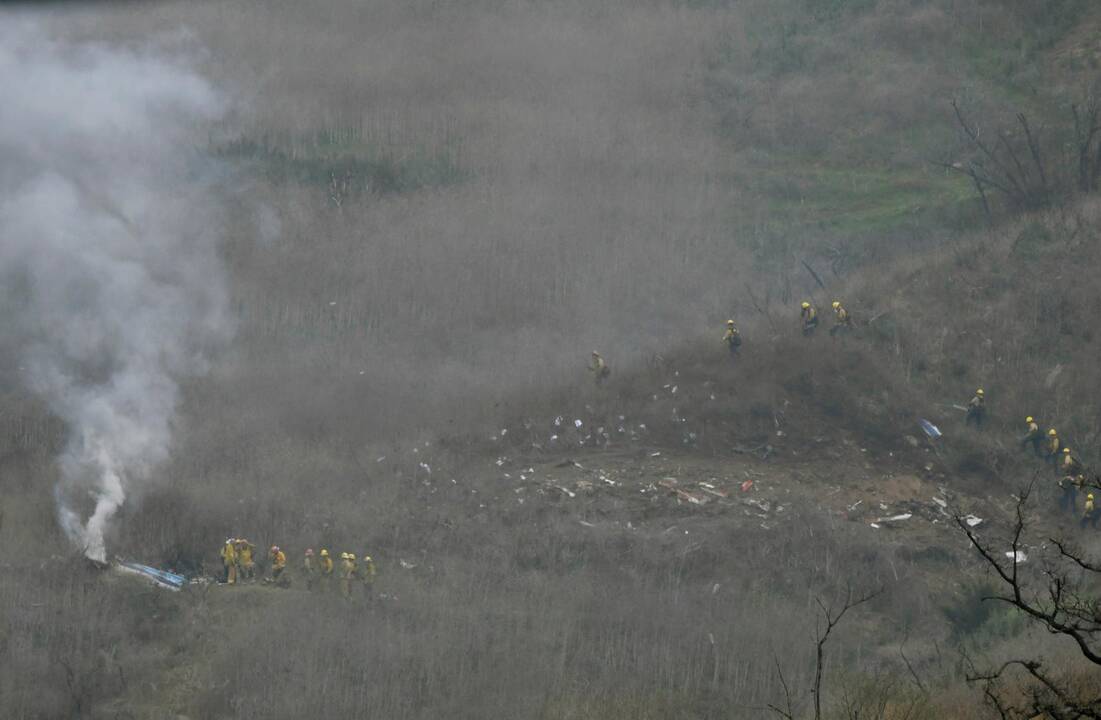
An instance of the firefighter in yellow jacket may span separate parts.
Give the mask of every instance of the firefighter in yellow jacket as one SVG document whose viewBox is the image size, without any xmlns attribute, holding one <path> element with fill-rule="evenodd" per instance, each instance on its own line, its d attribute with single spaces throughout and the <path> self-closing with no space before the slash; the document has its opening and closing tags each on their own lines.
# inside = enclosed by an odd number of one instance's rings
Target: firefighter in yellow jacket
<svg viewBox="0 0 1101 720">
<path fill-rule="evenodd" d="M 983 389 L 979 388 L 968 404 L 965 421 L 965 425 L 969 425 L 974 422 L 976 426 L 981 428 L 986 416 L 985 394 Z"/>
<path fill-rule="evenodd" d="M 362 567 L 359 572 L 364 588 L 368 600 L 372 600 L 374 596 L 374 583 L 377 573 L 377 569 L 372 557 L 369 555 L 364 555 L 362 559 Z"/>
<path fill-rule="evenodd" d="M 834 336 L 840 333 L 847 334 L 852 328 L 852 324 L 851 317 L 839 300 L 835 300 L 832 304 L 835 320 L 834 326 L 830 330 L 830 335 Z"/>
<path fill-rule="evenodd" d="M 801 303 L 801 311 L 800 315 L 802 324 L 802 331 L 805 336 L 811 336 L 818 325 L 818 317 L 817 310 L 808 300 Z"/>
<path fill-rule="evenodd" d="M 236 545 L 238 572 L 240 581 L 255 581 L 255 565 L 254 558 L 255 546 L 246 539 L 238 538 Z"/>
<path fill-rule="evenodd" d="M 356 559 L 353 553 L 344 552 L 342 555 L 342 563 L 340 579 L 341 581 L 341 589 L 342 595 L 346 598 L 350 598 L 352 585 L 356 575 Z"/>
<path fill-rule="evenodd" d="M 1059 461 L 1061 456 L 1062 444 L 1058 436 L 1056 429 L 1052 428 L 1048 431 L 1044 446 L 1044 460 L 1051 463 L 1056 473 L 1059 473 Z"/>
<path fill-rule="evenodd" d="M 1101 518 L 1101 513 L 1099 513 L 1095 507 L 1093 492 L 1087 495 L 1083 516 L 1080 523 L 1080 527 L 1085 528 L 1088 522 L 1095 530 L 1097 527 L 1099 518 Z"/>
<path fill-rule="evenodd" d="M 610 369 L 600 353 L 595 350 L 591 353 L 592 359 L 589 370 L 594 373 L 594 379 L 597 385 L 601 385 L 606 381 L 610 374 Z"/>
<path fill-rule="evenodd" d="M 237 561 L 235 543 L 235 539 L 229 538 L 226 541 L 220 552 L 224 567 L 225 573 L 225 583 L 232 585 L 237 583 Z"/>
<path fill-rule="evenodd" d="M 329 591 L 331 584 L 331 579 L 334 571 L 333 561 L 327 549 L 320 550 L 319 571 L 319 577 L 320 589 L 323 591 Z"/>
<path fill-rule="evenodd" d="M 284 576 L 287 562 L 285 553 L 277 546 L 273 545 L 270 549 L 269 553 L 271 564 L 271 575 L 269 582 L 276 584 L 280 586 L 285 586 L 286 581 Z"/>
<path fill-rule="evenodd" d="M 1077 477 L 1081 472 L 1081 464 L 1073 455 L 1072 450 L 1068 447 L 1063 449 L 1061 465 L 1061 471 L 1064 476 Z"/>
<path fill-rule="evenodd" d="M 1026 423 L 1026 432 L 1022 438 L 1021 443 L 1022 450 L 1030 444 L 1031 444 L 1035 455 L 1041 456 L 1042 452 L 1041 447 L 1043 440 L 1043 436 L 1037 424 L 1032 416 L 1028 416 L 1025 421 Z"/>
<path fill-rule="evenodd" d="M 726 329 L 722 339 L 724 344 L 726 345 L 730 354 L 731 358 L 736 357 L 738 350 L 742 344 L 742 340 L 739 332 L 736 327 L 733 319 L 729 319 L 726 324 Z"/>
</svg>

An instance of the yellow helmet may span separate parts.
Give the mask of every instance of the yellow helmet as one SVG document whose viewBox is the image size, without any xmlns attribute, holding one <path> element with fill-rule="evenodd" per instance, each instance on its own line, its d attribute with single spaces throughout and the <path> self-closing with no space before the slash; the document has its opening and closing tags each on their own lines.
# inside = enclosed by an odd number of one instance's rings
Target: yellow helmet
<svg viewBox="0 0 1101 720">
<path fill-rule="evenodd" d="M 841 307 L 841 302 L 836 300 L 832 302 L 832 306 L 835 310 Z"/>
<path fill-rule="evenodd" d="M 1057 435 L 1057 431 L 1053 428 L 1048 430 L 1048 435 L 1053 437 Z"/>
<path fill-rule="evenodd" d="M 328 557 L 330 552 L 326 549 L 322 549 L 319 554 L 323 557 Z"/>
<path fill-rule="evenodd" d="M 735 323 L 733 319 L 729 319 L 726 324 L 729 326 L 734 326 Z"/>
<path fill-rule="evenodd" d="M 363 558 L 363 562 L 368 563 L 373 561 L 371 556 L 367 555 L 366 554 Z"/>
<path fill-rule="evenodd" d="M 1089 493 L 1087 496 L 1087 499 L 1092 500 L 1094 499 L 1094 497 L 1093 493 Z"/>
<path fill-rule="evenodd" d="M 1071 449 L 1068 447 L 1063 449 L 1064 454 L 1069 454 L 1071 453 Z"/>
<path fill-rule="evenodd" d="M 1026 416 L 1026 423 L 1032 423 L 1034 420 L 1032 416 L 1028 416 L 1027 418 Z"/>
<path fill-rule="evenodd" d="M 984 393 L 983 389 L 979 388 L 978 390 L 977 388 L 976 394 L 980 396 L 984 395 Z"/>
<path fill-rule="evenodd" d="M 804 310 L 810 308 L 810 303 L 806 301 L 802 302 L 801 306 Z"/>
</svg>

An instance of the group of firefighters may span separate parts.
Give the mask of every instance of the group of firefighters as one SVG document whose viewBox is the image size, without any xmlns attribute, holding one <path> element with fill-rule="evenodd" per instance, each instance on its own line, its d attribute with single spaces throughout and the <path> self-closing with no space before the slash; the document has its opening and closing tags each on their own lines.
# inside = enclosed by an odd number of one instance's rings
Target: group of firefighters
<svg viewBox="0 0 1101 720">
<path fill-rule="evenodd" d="M 1069 447 L 1063 446 L 1056 429 L 1050 428 L 1045 435 L 1031 415 L 1025 419 L 1026 432 L 1021 441 L 1022 448 L 1031 445 L 1035 454 L 1051 464 L 1059 480 L 1058 486 L 1062 492 L 1059 502 L 1060 511 L 1072 514 L 1076 513 L 1079 493 L 1087 492 L 1079 525 L 1084 528 L 1087 524 L 1096 529 L 1101 521 L 1101 508 L 1096 506 L 1094 494 L 1088 491 L 1087 476 L 1081 463 Z M 966 408 L 965 425 L 982 428 L 986 417 L 986 401 L 984 389 L 978 388 Z M 852 330 L 851 316 L 839 300 L 832 302 L 834 324 L 829 331 L 831 336 L 846 333 Z M 819 325 L 817 307 L 805 300 L 801 305 L 802 332 L 806 336 L 812 335 Z M 732 355 L 736 354 L 743 341 L 733 320 L 728 320 L 723 340 Z"/>
<path fill-rule="evenodd" d="M 309 591 L 331 592 L 334 575 L 339 581 L 341 594 L 346 598 L 351 598 L 355 586 L 361 583 L 368 597 L 372 596 L 377 569 L 372 557 L 364 554 L 361 565 L 353 552 L 342 552 L 340 567 L 336 566 L 328 550 L 323 548 L 315 559 L 313 548 L 307 548 L 304 554 L 301 566 L 301 574 Z M 220 551 L 224 569 L 223 583 L 230 585 L 256 581 L 255 545 L 243 538 L 228 538 Z M 286 588 L 290 586 L 290 579 L 287 574 L 287 558 L 285 552 L 274 544 L 269 550 L 268 557 L 271 572 L 262 582 Z"/>
</svg>

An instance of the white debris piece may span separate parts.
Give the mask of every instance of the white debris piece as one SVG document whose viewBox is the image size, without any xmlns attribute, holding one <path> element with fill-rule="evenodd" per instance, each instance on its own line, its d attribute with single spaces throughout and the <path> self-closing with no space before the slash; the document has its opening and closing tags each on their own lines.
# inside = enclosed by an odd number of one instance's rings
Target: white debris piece
<svg viewBox="0 0 1101 720">
<path fill-rule="evenodd" d="M 873 523 L 882 523 L 904 521 L 912 518 L 912 513 L 906 513 L 888 517 L 878 518 Z"/>
<path fill-rule="evenodd" d="M 1017 564 L 1023 563 L 1027 562 L 1028 557 L 1026 553 L 1022 551 L 1018 550 L 1015 554 L 1013 551 L 1006 552 L 1005 555 L 1007 558 L 1014 559 Z"/>
<path fill-rule="evenodd" d="M 408 562 L 403 559 L 399 559 L 399 564 L 403 569 L 410 570 L 416 568 L 417 566 L 416 564 Z"/>
<path fill-rule="evenodd" d="M 574 422 L 575 428 L 580 429 L 583 425 L 582 421 L 579 419 L 575 419 Z"/>
<path fill-rule="evenodd" d="M 947 509 L 947 501 L 941 498 L 937 497 L 933 497 L 932 500 L 935 504 L 939 506 L 942 510 Z"/>
<path fill-rule="evenodd" d="M 974 527 L 982 523 L 984 520 L 974 515 L 969 515 L 963 518 L 969 527 Z"/>
<path fill-rule="evenodd" d="M 503 437 L 506 435 L 507 435 L 508 431 L 507 429 L 502 429 L 499 434 L 502 438 Z"/>
<path fill-rule="evenodd" d="M 650 454 L 650 457 L 657 457 L 661 455 L 661 452 L 654 452 Z"/>
<path fill-rule="evenodd" d="M 429 465 L 425 463 L 422 462 L 419 464 L 421 468 L 425 470 L 427 474 L 431 475 L 431 469 Z"/>
</svg>

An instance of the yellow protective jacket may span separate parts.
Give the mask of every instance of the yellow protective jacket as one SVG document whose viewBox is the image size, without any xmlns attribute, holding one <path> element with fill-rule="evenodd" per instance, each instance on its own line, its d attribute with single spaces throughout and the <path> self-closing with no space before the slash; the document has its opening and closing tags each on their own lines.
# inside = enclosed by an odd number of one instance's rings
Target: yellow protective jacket
<svg viewBox="0 0 1101 720">
<path fill-rule="evenodd" d="M 843 306 L 839 306 L 835 311 L 836 320 L 838 325 L 847 325 L 851 323 L 849 314 Z"/>
<path fill-rule="evenodd" d="M 354 560 L 344 559 L 342 562 L 342 578 L 347 579 L 353 579 L 356 571 L 356 564 Z"/>
<path fill-rule="evenodd" d="M 333 571 L 333 562 L 332 557 L 326 556 L 320 558 L 320 564 L 319 564 L 322 575 L 331 575 Z"/>
<path fill-rule="evenodd" d="M 1066 453 L 1063 458 L 1062 466 L 1067 475 L 1074 476 L 1078 474 L 1079 463 L 1078 462 L 1071 453 Z"/>
<path fill-rule="evenodd" d="M 1059 438 L 1056 436 L 1049 436 L 1048 441 L 1048 450 L 1049 454 L 1055 454 L 1059 452 L 1061 444 Z"/>
<path fill-rule="evenodd" d="M 1095 506 L 1093 500 L 1087 498 L 1085 503 L 1084 514 L 1089 517 L 1094 512 Z"/>
<path fill-rule="evenodd" d="M 286 556 L 284 552 L 280 550 L 272 556 L 272 566 L 273 570 L 278 569 L 282 569 L 286 567 Z"/>
<path fill-rule="evenodd" d="M 722 339 L 725 344 L 733 346 L 740 344 L 740 335 L 737 329 L 733 327 L 728 327 L 725 332 Z"/>
<path fill-rule="evenodd" d="M 973 409 L 984 409 L 985 405 L 985 400 L 983 396 L 975 395 L 969 403 L 969 407 Z"/>
<path fill-rule="evenodd" d="M 1028 425 L 1027 433 L 1026 438 L 1030 440 L 1039 437 L 1040 431 L 1038 425 L 1034 422 Z"/>
<path fill-rule="evenodd" d="M 313 574 L 315 570 L 314 562 L 313 561 L 313 556 L 304 556 L 303 565 L 303 570 L 308 574 Z"/>
<path fill-rule="evenodd" d="M 592 365 L 589 368 L 598 375 L 604 374 L 607 370 L 607 366 L 605 360 L 600 356 L 598 355 L 593 357 Z"/>
<path fill-rule="evenodd" d="M 221 548 L 220 555 L 223 561 L 224 565 L 228 566 L 234 564 L 237 556 L 236 550 L 233 543 L 227 543 Z"/>
<path fill-rule="evenodd" d="M 813 305 L 809 307 L 801 309 L 801 316 L 805 325 L 809 325 L 817 320 L 817 310 Z"/>
<path fill-rule="evenodd" d="M 377 572 L 375 564 L 374 564 L 373 560 L 363 564 L 363 571 L 361 574 L 363 581 L 368 584 L 373 582 Z"/>
<path fill-rule="evenodd" d="M 243 566 L 247 566 L 253 564 L 253 553 L 255 549 L 254 545 L 246 541 L 239 544 L 237 551 L 237 556 L 239 563 Z"/>
</svg>

